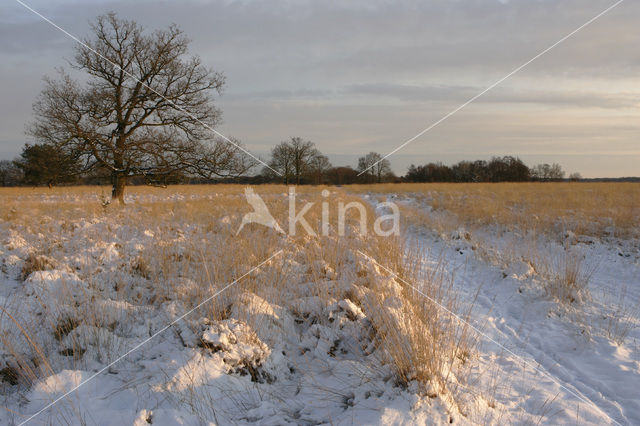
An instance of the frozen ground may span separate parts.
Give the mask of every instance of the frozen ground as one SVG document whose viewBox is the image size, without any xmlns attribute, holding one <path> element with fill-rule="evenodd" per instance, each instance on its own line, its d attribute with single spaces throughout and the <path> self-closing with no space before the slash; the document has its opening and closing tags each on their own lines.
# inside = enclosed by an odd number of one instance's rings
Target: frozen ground
<svg viewBox="0 0 640 426">
<path fill-rule="evenodd" d="M 640 270 L 640 241 L 577 236 L 570 232 L 560 235 L 532 235 L 507 230 L 499 226 L 481 228 L 471 232 L 462 228 L 444 234 L 415 224 L 407 230 L 414 242 L 425 248 L 424 268 L 443 266 L 453 277 L 455 287 L 466 303 L 473 306 L 472 322 L 481 332 L 478 361 L 469 380 L 477 382 L 469 392 L 482 392 L 506 409 L 502 420 L 508 422 L 521 421 L 548 424 L 640 424 Z M 571 303 L 559 303 L 545 290 L 557 270 L 562 274 L 567 256 L 579 259 L 581 271 L 589 286 Z M 429 211 L 430 207 L 411 198 L 392 195 L 390 199 Z M 447 212 L 432 212 L 436 219 Z M 499 415 L 499 410 L 491 410 L 491 415 Z"/>
<path fill-rule="evenodd" d="M 189 254 L 194 240 L 207 245 L 209 258 L 228 256 L 228 238 L 233 237 L 240 217 L 218 215 L 201 227 L 177 216 L 154 226 L 134 218 L 146 211 L 135 203 L 159 201 L 150 196 L 133 198 L 125 216 L 97 215 L 80 221 L 42 215 L 37 225 L 0 222 L 0 300 L 1 312 L 0 385 L 5 410 L 0 413 L 0 424 L 19 424 L 30 419 L 35 424 L 167 424 L 592 424 L 640 424 L 640 325 L 638 306 L 640 298 L 640 247 L 637 241 L 586 239 L 576 235 L 537 236 L 532 247 L 531 237 L 499 229 L 458 230 L 443 233 L 415 225 L 408 228 L 407 248 L 418 244 L 424 252 L 422 269 L 443 271 L 459 294 L 462 309 L 472 306 L 471 322 L 481 332 L 464 381 L 451 375 L 452 398 L 426 396 L 414 384 L 399 386 L 371 336 L 375 313 L 365 312 L 347 296 L 358 292 L 366 300 L 368 283 L 376 281 L 393 307 L 400 284 L 355 250 L 339 250 L 339 268 L 308 257 L 306 251 L 324 252 L 315 240 L 297 246 L 284 239 L 272 239 L 255 265 L 281 249 L 285 250 L 247 277 L 259 291 L 238 290 L 236 302 L 224 305 L 226 319 L 211 321 L 199 311 L 161 331 L 190 309 L 185 294 L 199 301 L 211 294 L 198 289 Z M 579 292 L 572 303 L 558 303 L 546 290 L 556 265 L 568 253 L 581 257 L 584 270 L 589 272 L 588 291 Z M 180 267 L 164 273 L 160 284 L 152 270 L 163 265 L 137 262 L 153 247 L 163 246 L 163 259 L 173 259 Z M 284 295 L 278 304 L 264 288 L 277 280 Z M 34 377 L 13 378 L 11 367 L 20 362 Z M 20 276 L 34 256 L 45 256 L 29 276 Z M 65 204 L 99 203 L 100 196 L 89 199 L 66 197 Z M 227 282 L 249 271 L 249 267 L 233 271 Z M 329 296 L 318 295 L 318 283 Z M 47 205 L 61 201 L 47 196 Z M 136 350 L 137 345 L 153 336 L 150 341 Z M 124 359 L 110 365 L 134 348 Z M 77 391 L 65 394 L 82 383 Z"/>
<path fill-rule="evenodd" d="M 246 207 L 241 194 L 190 196 L 198 202 L 196 213 L 202 220 L 193 222 L 182 209 L 183 200 L 130 197 L 125 209 L 100 211 L 99 197 L 46 197 L 36 213 L 12 209 L 2 227 L 0 303 L 1 350 L 0 385 L 5 410 L 0 413 L 0 424 L 32 423 L 121 425 L 126 424 L 334 424 L 445 423 L 460 416 L 447 400 L 420 396 L 415 385 L 399 386 L 387 358 L 375 343 L 376 312 L 365 313 L 352 300 L 373 304 L 371 285 L 384 292 L 390 315 L 401 303 L 398 284 L 356 251 L 361 241 L 355 234 L 341 239 L 334 253 L 314 239 L 302 239 L 300 243 L 255 226 L 249 233 L 235 237 L 241 217 L 233 203 Z M 186 317 L 181 316 L 243 274 L 243 280 Z M 55 214 L 58 201 L 65 203 L 69 216 Z M 98 205 L 97 212 L 83 214 L 84 204 Z M 253 272 L 251 268 L 275 254 L 273 258 Z M 322 254 L 332 258 L 333 267 L 323 260 Z M 209 319 L 216 309 L 221 320 Z M 282 201 L 285 194 L 272 195 Z"/>
</svg>

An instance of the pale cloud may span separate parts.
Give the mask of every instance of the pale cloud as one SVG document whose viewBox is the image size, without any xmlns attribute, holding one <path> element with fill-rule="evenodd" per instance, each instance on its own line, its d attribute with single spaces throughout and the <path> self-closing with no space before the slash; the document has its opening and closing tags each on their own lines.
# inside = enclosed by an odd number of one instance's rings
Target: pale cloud
<svg viewBox="0 0 640 426">
<path fill-rule="evenodd" d="M 637 107 L 640 103 L 640 92 L 614 93 L 591 91 L 562 90 L 518 89 L 499 87 L 476 101 L 477 103 L 534 104 L 569 106 L 585 108 L 612 108 L 612 109 Z M 346 93 L 356 95 L 385 97 L 404 101 L 425 102 L 457 100 L 461 103 L 480 93 L 485 87 L 441 86 L 430 86 L 400 85 L 384 83 L 377 84 L 355 84 L 346 88 Z"/>
<path fill-rule="evenodd" d="M 608 0 L 474 0 L 317 2 L 313 1 L 194 1 L 170 2 L 94 0 L 90 2 L 36 0 L 29 3 L 74 34 L 86 35 L 89 20 L 109 9 L 152 28 L 177 22 L 193 41 L 192 48 L 208 64 L 226 73 L 228 85 L 219 103 L 225 114 L 221 131 L 240 138 L 254 150 L 267 153 L 271 145 L 293 134 L 312 139 L 323 151 L 344 159 L 372 149 L 386 153 L 613 3 Z M 640 122 L 638 118 L 640 59 L 637 28 L 640 4 L 627 1 L 613 11 L 433 131 L 390 160 L 397 173 L 405 172 L 407 158 L 417 162 L 434 160 L 433 154 L 442 155 L 444 160 L 506 153 L 553 161 L 554 151 L 586 175 L 640 175 L 638 156 L 632 164 Z M 30 117 L 31 105 L 41 86 L 41 77 L 73 56 L 73 42 L 10 0 L 0 7 L 0 76 L 0 111 L 0 156 L 15 156 L 24 140 L 23 127 Z M 622 166 L 586 160 L 584 151 L 620 157 Z"/>
</svg>

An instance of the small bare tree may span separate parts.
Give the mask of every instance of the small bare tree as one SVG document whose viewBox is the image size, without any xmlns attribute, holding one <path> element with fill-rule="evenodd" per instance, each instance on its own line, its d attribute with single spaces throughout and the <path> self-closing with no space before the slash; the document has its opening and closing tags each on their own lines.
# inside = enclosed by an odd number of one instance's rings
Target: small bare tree
<svg viewBox="0 0 640 426">
<path fill-rule="evenodd" d="M 23 180 L 23 174 L 20 168 L 16 166 L 15 162 L 7 160 L 0 160 L 0 187 L 11 186 L 16 186 L 20 184 Z"/>
<path fill-rule="evenodd" d="M 271 178 L 277 177 L 274 171 L 277 171 L 281 176 L 285 185 L 289 184 L 293 174 L 293 160 L 290 146 L 287 141 L 277 144 L 271 151 L 271 159 L 269 163 L 269 168 L 265 167 L 263 170 L 263 174 Z"/>
<path fill-rule="evenodd" d="M 309 167 L 309 172 L 313 181 L 313 183 L 317 185 L 322 184 L 327 173 L 331 168 L 332 166 L 327 156 L 321 154 L 317 154 L 310 162 Z"/>
<path fill-rule="evenodd" d="M 186 58 L 189 41 L 175 25 L 148 34 L 134 21 L 123 20 L 112 13 L 98 17 L 92 27 L 94 38 L 85 40 L 77 49 L 73 68 L 87 74 L 88 80 L 83 86 L 62 69 L 59 81 L 45 78 L 45 87 L 34 105 L 35 120 L 27 132 L 40 142 L 51 144 L 82 159 L 83 169 L 104 168 L 110 172 L 113 185 L 112 198 L 122 202 L 128 178 L 144 175 L 150 183 L 163 176 L 178 171 L 208 178 L 240 175 L 255 164 L 242 155 L 238 148 L 227 142 L 211 138 L 210 129 L 220 121 L 221 112 L 213 105 L 212 92 L 220 92 L 224 82 L 223 75 L 203 66 L 198 56 Z"/>
<path fill-rule="evenodd" d="M 299 185 L 303 176 L 311 170 L 311 163 L 317 156 L 321 155 L 312 142 L 306 141 L 299 137 L 292 137 L 290 140 L 282 142 L 273 148 L 271 153 L 272 157 L 270 164 L 271 169 L 278 171 L 282 175 L 285 185 L 294 182 Z"/>
<path fill-rule="evenodd" d="M 550 164 L 545 163 L 536 165 L 531 169 L 531 175 L 535 180 L 546 181 L 555 181 L 564 179 L 565 173 L 560 165 L 556 163 Z"/>
<path fill-rule="evenodd" d="M 577 182 L 582 180 L 582 175 L 578 172 L 574 172 L 569 175 L 569 181 L 573 182 Z"/>
<path fill-rule="evenodd" d="M 318 150 L 315 148 L 315 144 L 309 141 L 305 141 L 299 137 L 292 137 L 290 143 L 293 162 L 293 172 L 297 184 L 301 184 L 301 177 L 309 171 L 312 160 L 320 154 Z"/>
<path fill-rule="evenodd" d="M 385 159 L 378 153 L 374 152 L 370 152 L 364 156 L 359 158 L 358 163 L 358 171 L 362 173 L 366 180 L 370 183 L 381 183 L 385 177 L 391 173 L 390 163 L 389 160 Z"/>
</svg>

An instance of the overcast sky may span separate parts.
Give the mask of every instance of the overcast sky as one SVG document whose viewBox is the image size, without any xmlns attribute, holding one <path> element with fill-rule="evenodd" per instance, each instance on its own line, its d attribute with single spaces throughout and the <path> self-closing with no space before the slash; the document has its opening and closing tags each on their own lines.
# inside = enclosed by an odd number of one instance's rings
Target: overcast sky
<svg viewBox="0 0 640 426">
<path fill-rule="evenodd" d="M 238 138 L 251 150 L 265 157 L 273 145 L 293 135 L 311 140 L 338 165 L 355 164 L 358 156 L 371 151 L 387 153 L 608 7 L 615 0 L 565 0 L 279 1 L 122 1 L 24 0 L 71 34 L 88 36 L 90 19 L 109 10 L 153 29 L 177 23 L 193 41 L 190 52 L 201 56 L 204 63 L 226 74 L 227 86 L 217 102 L 224 112 L 220 132 Z M 628 0 L 455 115 L 389 158 L 396 173 L 404 174 L 408 165 L 440 160 L 448 164 L 465 159 L 489 158 L 493 155 L 516 155 L 530 165 L 540 162 L 560 162 L 568 172 L 581 172 L 583 176 L 640 176 L 640 1 Z M 31 105 L 41 88 L 43 75 L 55 75 L 55 69 L 73 57 L 75 42 L 12 0 L 0 3 L 0 158 L 10 159 L 19 153 L 25 140 L 24 126 L 31 118 Z"/>
</svg>

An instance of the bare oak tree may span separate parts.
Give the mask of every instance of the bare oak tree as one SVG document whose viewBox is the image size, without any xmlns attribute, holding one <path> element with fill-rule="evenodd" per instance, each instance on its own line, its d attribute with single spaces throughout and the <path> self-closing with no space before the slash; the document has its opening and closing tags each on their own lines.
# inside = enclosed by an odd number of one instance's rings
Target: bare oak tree
<svg viewBox="0 0 640 426">
<path fill-rule="evenodd" d="M 232 144 L 212 137 L 210 128 L 219 123 L 222 112 L 213 105 L 212 92 L 220 93 L 225 80 L 223 75 L 203 66 L 198 56 L 187 57 L 189 41 L 175 25 L 147 34 L 137 22 L 120 19 L 112 13 L 99 17 L 92 26 L 93 39 L 85 39 L 77 49 L 72 68 L 87 74 L 86 82 L 81 85 L 62 69 L 58 80 L 45 78 L 45 87 L 34 104 L 35 120 L 27 132 L 40 142 L 51 144 L 82 159 L 83 169 L 104 168 L 111 173 L 113 187 L 112 198 L 122 202 L 127 179 L 136 176 L 145 176 L 150 183 L 163 176 L 177 171 L 209 178 L 240 175 L 254 165 Z"/>
</svg>

